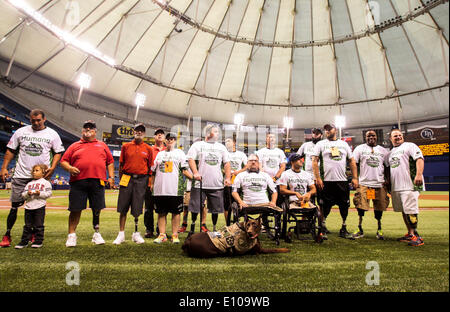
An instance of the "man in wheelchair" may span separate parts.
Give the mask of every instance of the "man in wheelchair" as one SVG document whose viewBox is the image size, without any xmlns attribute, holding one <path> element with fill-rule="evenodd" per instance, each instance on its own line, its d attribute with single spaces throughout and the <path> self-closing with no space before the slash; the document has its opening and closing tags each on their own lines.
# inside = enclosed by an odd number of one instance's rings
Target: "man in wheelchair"
<svg viewBox="0 0 450 312">
<path fill-rule="evenodd" d="M 280 226 L 282 209 L 276 206 L 276 203 L 278 194 L 272 178 L 267 173 L 260 171 L 259 157 L 255 154 L 252 154 L 248 156 L 247 170 L 238 174 L 234 180 L 232 196 L 236 200 L 237 204 L 233 209 L 234 214 L 237 219 L 241 216 L 251 214 L 260 214 L 264 216 L 274 216 L 275 222 L 274 228 L 275 232 L 275 237 L 272 236 L 268 223 L 264 224 L 270 237 L 277 240 L 281 230 Z M 272 193 L 270 202 L 267 193 L 268 188 Z M 243 198 L 240 197 L 239 190 L 243 193 Z M 262 219 L 267 220 L 267 218 Z"/>
<path fill-rule="evenodd" d="M 292 168 L 284 172 L 278 182 L 281 195 L 286 195 L 285 210 L 283 221 L 283 234 L 286 239 L 286 233 L 288 222 L 296 222 L 296 227 L 293 228 L 298 237 L 299 234 L 311 233 L 314 239 L 319 242 L 326 238 L 317 225 L 317 223 L 321 217 L 320 211 L 310 200 L 313 195 L 316 194 L 316 189 L 313 176 L 308 172 L 302 170 L 304 162 L 304 155 L 296 154 L 292 154 L 289 159 Z"/>
</svg>

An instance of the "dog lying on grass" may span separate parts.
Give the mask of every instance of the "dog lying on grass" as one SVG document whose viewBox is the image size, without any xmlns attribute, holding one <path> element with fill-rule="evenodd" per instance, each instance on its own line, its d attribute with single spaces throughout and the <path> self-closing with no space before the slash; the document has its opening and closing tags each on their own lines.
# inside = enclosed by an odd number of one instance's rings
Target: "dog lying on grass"
<svg viewBox="0 0 450 312">
<path fill-rule="evenodd" d="M 266 249 L 262 248 L 258 237 L 261 231 L 261 216 L 257 220 L 249 219 L 244 222 L 236 223 L 230 226 L 224 227 L 217 232 L 196 233 L 188 237 L 182 246 L 183 251 L 187 253 L 189 257 L 206 258 L 221 256 L 231 256 L 249 254 L 284 253 L 290 252 L 287 248 Z"/>
</svg>

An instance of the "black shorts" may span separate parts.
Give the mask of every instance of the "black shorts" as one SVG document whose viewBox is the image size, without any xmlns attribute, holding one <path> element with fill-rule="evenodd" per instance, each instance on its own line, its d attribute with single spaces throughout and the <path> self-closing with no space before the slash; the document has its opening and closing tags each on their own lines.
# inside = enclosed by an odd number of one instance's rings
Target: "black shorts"
<svg viewBox="0 0 450 312">
<path fill-rule="evenodd" d="M 334 205 L 338 205 L 341 209 L 350 208 L 350 189 L 348 181 L 325 181 L 323 190 L 320 194 L 319 198 L 323 201 L 323 207 L 331 207 Z"/>
<path fill-rule="evenodd" d="M 184 211 L 183 210 L 183 196 L 153 196 L 155 204 L 156 207 L 155 212 L 159 214 L 165 214 L 163 215 L 170 213 L 175 214 L 179 214 Z"/>
<path fill-rule="evenodd" d="M 99 179 L 88 178 L 90 179 L 86 179 L 75 181 L 70 183 L 69 202 L 69 211 L 81 211 L 87 208 L 87 201 L 89 198 L 89 205 L 91 209 L 96 210 L 100 210 L 105 208 L 105 188 L 101 184 Z"/>
</svg>

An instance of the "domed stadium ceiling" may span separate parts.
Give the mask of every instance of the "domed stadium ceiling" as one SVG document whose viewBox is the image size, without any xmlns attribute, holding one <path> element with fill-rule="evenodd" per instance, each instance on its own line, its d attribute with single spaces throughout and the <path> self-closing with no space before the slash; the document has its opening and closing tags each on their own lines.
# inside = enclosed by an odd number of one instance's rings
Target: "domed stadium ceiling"
<svg viewBox="0 0 450 312">
<path fill-rule="evenodd" d="M 341 113 L 346 117 L 347 125 L 358 126 L 397 123 L 398 118 L 409 121 L 448 116 L 449 1 L 401 0 L 182 0 L 81 0 L 77 1 L 57 0 L 6 0 L 0 2 L 0 56 L 62 82 L 76 86 L 76 80 L 82 72 L 92 76 L 90 91 L 132 105 L 137 92 L 147 96 L 144 108 L 160 111 L 179 117 L 200 116 L 205 120 L 233 124 L 233 114 L 239 112 L 245 115 L 244 124 L 282 124 L 285 116 L 294 117 L 294 128 L 305 128 L 325 124 Z M 19 84 L 22 77 L 7 77 Z"/>
</svg>

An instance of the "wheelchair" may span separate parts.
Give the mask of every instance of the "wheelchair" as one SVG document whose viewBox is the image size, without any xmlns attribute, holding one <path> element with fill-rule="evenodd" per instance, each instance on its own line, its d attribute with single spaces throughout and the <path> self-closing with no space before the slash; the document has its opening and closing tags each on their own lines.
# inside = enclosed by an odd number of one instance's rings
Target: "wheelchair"
<svg viewBox="0 0 450 312">
<path fill-rule="evenodd" d="M 280 194 L 283 198 L 282 206 L 283 210 L 282 225 L 281 236 L 287 243 L 291 243 L 293 235 L 295 234 L 296 238 L 300 240 L 305 240 L 309 238 L 301 236 L 299 235 L 310 235 L 315 242 L 319 243 L 323 242 L 320 223 L 320 210 L 317 206 L 310 202 L 305 205 L 300 207 L 296 207 L 289 202 L 289 196 Z M 291 222 L 295 225 L 290 226 Z"/>
<path fill-rule="evenodd" d="M 283 210 L 277 207 L 278 209 L 271 208 L 267 204 L 257 205 L 251 205 L 248 207 L 240 209 L 238 202 L 233 201 L 231 204 L 231 210 L 233 217 L 233 223 L 239 222 L 240 217 L 244 217 L 244 221 L 245 220 L 250 217 L 249 215 L 260 215 L 263 217 L 267 217 L 267 223 L 263 224 L 265 227 L 269 238 L 275 241 L 276 245 L 280 245 L 280 241 L 282 226 L 282 218 Z M 239 190 L 239 195 L 242 192 Z"/>
</svg>

